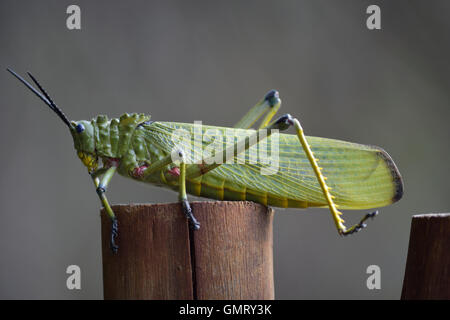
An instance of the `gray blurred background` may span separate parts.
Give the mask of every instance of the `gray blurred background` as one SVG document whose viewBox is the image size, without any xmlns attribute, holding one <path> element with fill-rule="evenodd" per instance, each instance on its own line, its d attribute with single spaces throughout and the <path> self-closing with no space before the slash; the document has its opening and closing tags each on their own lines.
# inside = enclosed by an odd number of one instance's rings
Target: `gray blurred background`
<svg viewBox="0 0 450 320">
<path fill-rule="evenodd" d="M 411 216 L 419 213 L 448 212 L 450 203 L 448 192 L 450 154 L 448 144 L 450 66 L 449 19 L 450 2 L 443 1 L 107 1 L 0 1 L 0 7 L 1 169 L 0 217 L 0 298 L 102 299 L 102 289 L 99 202 L 90 178 L 74 152 L 71 137 L 63 123 L 40 101 L 4 70 L 8 66 L 23 74 L 31 70 L 71 119 L 89 119 L 99 114 L 116 117 L 125 112 L 151 113 L 152 119 L 186 122 L 201 120 L 206 124 L 231 126 L 271 88 L 279 89 L 283 102 L 281 113 L 290 113 L 300 118 L 307 134 L 381 146 L 391 154 L 403 175 L 405 186 L 405 197 L 397 204 L 381 209 L 381 214 L 362 232 L 347 238 L 339 238 L 327 209 L 290 210 L 276 209 L 274 230 L 275 292 L 278 299 L 396 299 L 400 297 L 408 245 Z M 175 202 L 177 194 L 115 176 L 107 195 L 112 203 Z M 80 265 L 82 273 L 82 290 L 69 291 L 66 287 L 66 267 L 72 264 Z M 366 7 L 371 4 L 380 5 L 382 30 L 371 31 L 366 28 Z M 81 8 L 81 30 L 66 29 L 66 7 L 77 3 Z M 373 263 L 381 267 L 381 290 L 368 290 L 366 268 Z M 363 213 L 345 211 L 346 222 L 357 222 Z"/>
</svg>

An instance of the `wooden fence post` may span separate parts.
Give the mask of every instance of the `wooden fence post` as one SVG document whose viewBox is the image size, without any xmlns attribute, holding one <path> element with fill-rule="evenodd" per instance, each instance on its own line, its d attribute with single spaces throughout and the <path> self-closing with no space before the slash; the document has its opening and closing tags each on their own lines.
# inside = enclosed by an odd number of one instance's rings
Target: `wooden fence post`
<svg viewBox="0 0 450 320">
<path fill-rule="evenodd" d="M 113 209 L 118 219 L 119 233 L 117 240 L 120 249 L 116 255 L 111 252 L 109 245 L 111 222 L 103 209 L 101 213 L 104 299 L 274 299 L 272 232 L 273 210 L 262 205 L 251 202 L 210 201 L 191 203 L 194 214 L 201 224 L 200 230 L 191 231 L 179 203 L 130 205 L 115 205 Z"/>
<path fill-rule="evenodd" d="M 409 246 L 401 299 L 450 299 L 450 214 L 445 214 L 426 214 L 413 216 L 412 220 Z"/>
</svg>

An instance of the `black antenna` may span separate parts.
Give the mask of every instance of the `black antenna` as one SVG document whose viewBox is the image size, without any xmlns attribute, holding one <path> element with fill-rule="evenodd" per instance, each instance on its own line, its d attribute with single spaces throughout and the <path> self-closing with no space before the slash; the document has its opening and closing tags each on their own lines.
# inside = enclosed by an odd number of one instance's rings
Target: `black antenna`
<svg viewBox="0 0 450 320">
<path fill-rule="evenodd" d="M 35 94 L 54 111 L 69 128 L 73 127 L 72 126 L 70 122 L 63 112 L 62 111 L 52 100 L 47 93 L 33 76 L 28 72 L 28 74 L 41 91 L 43 93 L 42 94 L 37 90 L 30 84 L 15 72 L 7 67 L 7 71 L 11 73 L 13 75 Z"/>
</svg>

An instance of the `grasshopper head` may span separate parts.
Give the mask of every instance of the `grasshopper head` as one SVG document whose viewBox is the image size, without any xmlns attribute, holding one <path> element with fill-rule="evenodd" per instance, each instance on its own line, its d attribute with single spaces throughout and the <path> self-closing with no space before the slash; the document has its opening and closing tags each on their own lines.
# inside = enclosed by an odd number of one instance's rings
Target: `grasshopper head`
<svg viewBox="0 0 450 320">
<path fill-rule="evenodd" d="M 75 148 L 79 157 L 90 172 L 96 169 L 98 165 L 97 156 L 95 151 L 94 128 L 90 121 L 84 121 L 70 122 L 61 109 L 57 106 L 35 78 L 29 73 L 28 74 L 33 81 L 37 86 L 39 88 L 40 92 L 15 72 L 8 68 L 7 70 L 13 75 L 35 94 L 68 126 L 73 138 Z"/>
<path fill-rule="evenodd" d="M 94 128 L 91 122 L 83 120 L 79 121 L 71 121 L 70 131 L 72 135 L 75 149 L 77 150 L 77 154 L 83 164 L 87 167 L 89 172 L 96 170 L 98 165 L 98 158 L 96 154 L 95 149 Z"/>
</svg>

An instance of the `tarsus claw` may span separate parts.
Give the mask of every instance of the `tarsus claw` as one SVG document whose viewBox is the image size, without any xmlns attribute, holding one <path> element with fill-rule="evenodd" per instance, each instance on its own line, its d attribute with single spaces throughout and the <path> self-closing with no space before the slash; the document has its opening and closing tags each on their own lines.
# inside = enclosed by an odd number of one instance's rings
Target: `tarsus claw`
<svg viewBox="0 0 450 320">
<path fill-rule="evenodd" d="M 195 217 L 192 212 L 192 210 L 187 200 L 182 200 L 183 209 L 185 214 L 189 221 L 190 228 L 193 230 L 199 230 L 200 228 L 200 224 Z"/>
<path fill-rule="evenodd" d="M 366 227 L 367 225 L 368 224 L 364 223 L 367 219 L 371 218 L 373 219 L 378 213 L 378 211 L 374 211 L 374 212 L 366 214 L 361 221 L 357 224 L 344 231 L 340 231 L 339 233 L 344 236 L 352 234 L 357 232 Z"/>
<path fill-rule="evenodd" d="M 197 221 L 193 222 L 195 221 L 190 220 L 189 223 L 190 221 L 190 226 L 192 230 L 199 230 L 200 228 L 200 223 Z"/>
</svg>

